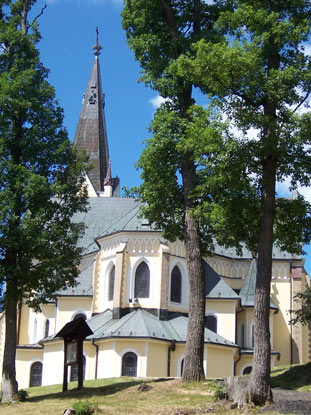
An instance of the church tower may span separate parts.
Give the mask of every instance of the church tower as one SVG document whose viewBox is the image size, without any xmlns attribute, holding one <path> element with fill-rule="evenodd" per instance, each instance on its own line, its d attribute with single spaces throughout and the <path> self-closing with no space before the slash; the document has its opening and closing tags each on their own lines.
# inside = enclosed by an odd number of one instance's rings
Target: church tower
<svg viewBox="0 0 311 415">
<path fill-rule="evenodd" d="M 93 48 L 95 57 L 85 94 L 83 100 L 82 107 L 75 135 L 74 142 L 77 149 L 84 149 L 89 155 L 92 168 L 88 173 L 87 178 L 87 182 L 90 189 L 89 194 L 92 196 L 110 197 L 114 196 L 118 197 L 120 193 L 119 177 L 112 178 L 106 126 L 104 109 L 105 103 L 105 97 L 102 91 L 99 58 L 100 52 L 102 48 L 98 42 L 98 27 L 97 30 L 96 44 Z"/>
</svg>

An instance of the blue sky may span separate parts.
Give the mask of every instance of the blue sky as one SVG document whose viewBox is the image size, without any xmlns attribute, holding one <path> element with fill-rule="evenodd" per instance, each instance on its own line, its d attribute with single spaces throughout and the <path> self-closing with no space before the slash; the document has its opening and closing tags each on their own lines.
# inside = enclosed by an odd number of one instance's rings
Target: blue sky
<svg viewBox="0 0 311 415">
<path fill-rule="evenodd" d="M 128 48 L 124 32 L 121 27 L 121 20 L 122 0 L 46 0 L 47 6 L 39 20 L 39 27 L 42 37 L 40 45 L 42 63 L 50 70 L 50 83 L 55 87 L 57 96 L 65 114 L 65 125 L 68 129 L 69 137 L 73 139 L 81 108 L 82 99 L 94 59 L 92 48 L 96 40 L 96 27 L 99 27 L 99 42 L 103 48 L 100 57 L 100 61 L 103 89 L 106 96 L 106 105 L 105 110 L 112 170 L 113 176 L 118 175 L 121 181 L 121 186 L 132 187 L 140 183 L 140 173 L 135 169 L 134 165 L 144 147 L 143 140 L 148 138 L 147 127 L 151 120 L 159 99 L 157 93 L 138 81 L 140 69 L 138 64 L 134 59 L 133 52 Z M 278 193 L 287 195 L 288 183 L 278 185 Z M 44 5 L 44 1 L 38 0 L 34 13 L 38 13 Z M 304 189 L 303 193 L 311 202 L 311 191 Z M 306 268 L 311 276 L 311 269 L 310 258 L 307 259 Z M 309 246 L 309 256 L 311 250 Z"/>
</svg>

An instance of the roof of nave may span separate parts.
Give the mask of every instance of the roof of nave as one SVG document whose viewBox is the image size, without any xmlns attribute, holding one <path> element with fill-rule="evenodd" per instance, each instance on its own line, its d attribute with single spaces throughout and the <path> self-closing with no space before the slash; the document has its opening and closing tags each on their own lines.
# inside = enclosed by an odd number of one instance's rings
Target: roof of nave
<svg viewBox="0 0 311 415">
<path fill-rule="evenodd" d="M 143 309 L 138 309 L 128 314 L 117 320 L 112 319 L 112 313 L 110 309 L 86 321 L 94 333 L 87 339 L 124 338 L 150 338 L 159 339 L 167 341 L 186 342 L 188 319 L 187 317 L 177 313 L 172 314 L 168 320 L 160 320 L 148 311 Z M 234 343 L 217 334 L 206 328 L 204 342 L 237 347 Z"/>
<path fill-rule="evenodd" d="M 221 246 L 216 243 L 215 244 L 215 249 L 214 254 L 234 259 L 252 259 L 253 257 L 252 253 L 243 245 L 242 246 L 242 255 L 239 255 L 236 251 L 236 249 L 232 247 L 228 248 Z M 282 251 L 278 245 L 274 243 L 273 247 L 273 251 L 272 255 L 273 259 L 283 259 L 287 260 L 292 258 L 293 260 L 293 255 L 286 251 Z M 299 260 L 302 256 L 297 255 L 294 258 Z"/>
<path fill-rule="evenodd" d="M 76 222 L 83 222 L 86 226 L 86 230 L 82 238 L 78 241 L 78 245 L 83 248 L 83 253 L 86 254 L 93 252 L 98 251 L 98 246 L 95 241 L 95 238 L 105 234 L 108 229 L 125 217 L 131 212 L 136 212 L 139 203 L 136 199 L 116 197 L 111 198 L 101 197 L 88 198 L 89 208 L 87 212 L 81 212 L 75 215 L 73 219 Z"/>
<path fill-rule="evenodd" d="M 236 293 L 218 274 L 204 259 L 203 263 L 205 278 L 206 297 L 208 298 L 235 299 L 239 299 L 239 297 Z"/>
<path fill-rule="evenodd" d="M 256 282 L 257 266 L 257 260 L 253 259 L 251 262 L 250 266 L 244 281 L 243 282 L 239 295 L 241 299 L 241 305 L 245 307 L 254 307 L 254 302 Z M 270 300 L 270 308 L 275 309 L 277 309 L 276 305 L 275 305 L 271 299 Z"/>
<path fill-rule="evenodd" d="M 93 255 L 89 257 L 83 257 L 80 264 L 80 273 L 76 279 L 77 285 L 74 287 L 70 287 L 66 289 L 59 291 L 59 296 L 92 296 L 93 294 L 92 282 L 93 278 L 93 263 L 96 255 Z"/>
</svg>

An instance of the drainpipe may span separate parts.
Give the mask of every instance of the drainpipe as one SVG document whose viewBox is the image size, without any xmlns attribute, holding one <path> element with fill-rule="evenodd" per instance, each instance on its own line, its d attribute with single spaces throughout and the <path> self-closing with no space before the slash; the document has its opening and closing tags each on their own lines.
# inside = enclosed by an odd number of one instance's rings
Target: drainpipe
<svg viewBox="0 0 311 415">
<path fill-rule="evenodd" d="M 239 352 L 239 356 L 238 360 L 234 363 L 234 376 L 237 376 L 236 370 L 236 366 L 237 364 L 241 359 L 241 350 L 239 347 L 238 352 Z"/>
<path fill-rule="evenodd" d="M 98 359 L 99 347 L 96 343 L 95 345 L 95 340 L 93 339 L 92 338 L 91 343 L 95 348 L 96 349 L 95 360 L 95 379 L 97 379 L 98 365 Z"/>
<path fill-rule="evenodd" d="M 176 345 L 175 344 L 175 340 L 172 340 L 171 343 L 168 348 L 168 353 L 167 370 L 167 376 L 170 377 L 170 373 L 171 359 L 171 352 L 176 350 L 175 349 Z"/>
</svg>

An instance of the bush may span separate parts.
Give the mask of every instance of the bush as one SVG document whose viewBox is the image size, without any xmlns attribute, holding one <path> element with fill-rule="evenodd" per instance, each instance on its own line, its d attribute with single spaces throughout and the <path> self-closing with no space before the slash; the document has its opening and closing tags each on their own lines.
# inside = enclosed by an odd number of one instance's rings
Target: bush
<svg viewBox="0 0 311 415">
<path fill-rule="evenodd" d="M 20 402 L 25 402 L 26 400 L 29 396 L 28 392 L 24 390 L 19 390 L 18 393 L 18 398 Z"/>
<path fill-rule="evenodd" d="M 215 402 L 221 400 L 229 398 L 225 387 L 222 383 L 214 381 L 208 383 L 208 385 L 213 389 L 214 389 L 213 395 L 213 399 Z"/>
<path fill-rule="evenodd" d="M 78 401 L 73 405 L 76 415 L 91 415 L 97 411 L 98 410 L 98 406 L 97 402 L 93 401 L 92 402 L 85 400 L 87 401 Z"/>
</svg>

